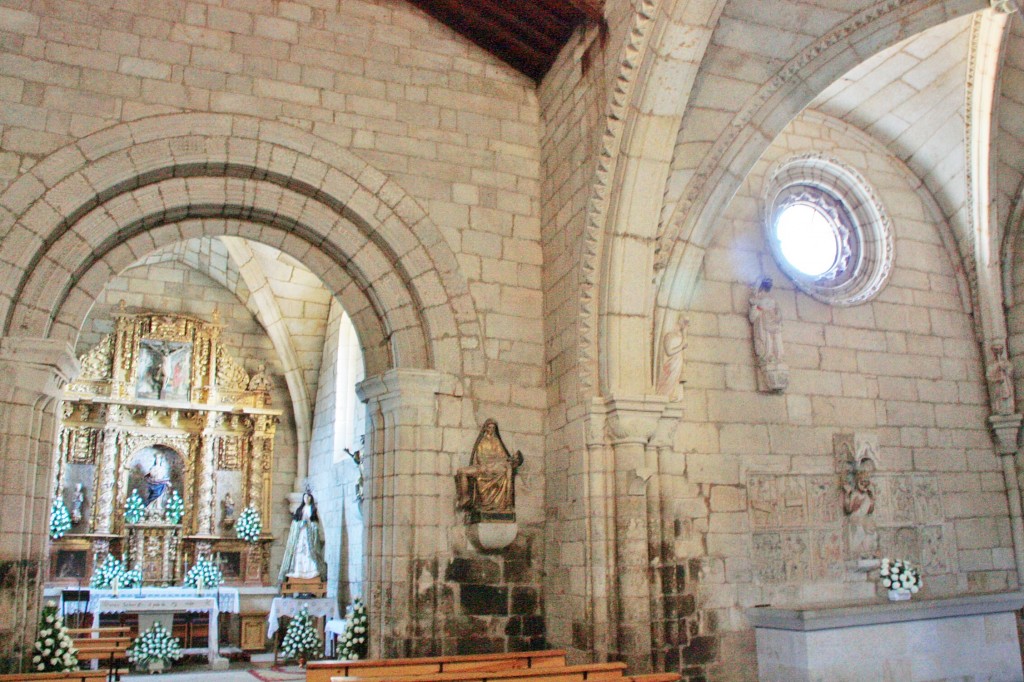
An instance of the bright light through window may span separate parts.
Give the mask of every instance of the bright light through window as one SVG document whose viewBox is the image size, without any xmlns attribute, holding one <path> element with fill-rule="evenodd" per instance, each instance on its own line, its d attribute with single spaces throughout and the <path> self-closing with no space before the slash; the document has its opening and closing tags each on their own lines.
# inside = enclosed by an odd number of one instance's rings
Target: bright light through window
<svg viewBox="0 0 1024 682">
<path fill-rule="evenodd" d="M 815 207 L 802 203 L 795 203 L 782 210 L 777 217 L 775 233 L 782 256 L 795 268 L 808 276 L 819 276 L 829 271 L 835 264 L 839 254 L 839 234 L 829 218 Z"/>
</svg>

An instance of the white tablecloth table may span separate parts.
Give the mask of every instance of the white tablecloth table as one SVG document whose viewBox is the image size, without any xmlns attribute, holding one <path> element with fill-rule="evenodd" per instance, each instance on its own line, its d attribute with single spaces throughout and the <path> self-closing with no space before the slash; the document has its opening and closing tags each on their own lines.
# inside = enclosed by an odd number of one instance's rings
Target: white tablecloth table
<svg viewBox="0 0 1024 682">
<path fill-rule="evenodd" d="M 140 634 L 146 630 L 155 621 L 159 620 L 168 631 L 172 630 L 173 613 L 206 612 L 209 616 L 207 657 L 210 665 L 219 665 L 219 628 L 218 619 L 220 610 L 216 596 L 205 596 L 155 597 L 113 597 L 97 599 L 92 612 L 95 616 L 94 627 L 98 627 L 100 616 L 105 613 L 138 613 L 140 618 L 139 626 Z M 185 649 L 183 653 L 195 653 L 194 650 Z"/>
<path fill-rule="evenodd" d="M 325 624 L 324 631 L 325 631 L 324 642 L 324 654 L 333 658 L 335 654 L 333 647 L 334 638 L 343 635 L 347 627 L 347 620 L 342 618 L 337 619 L 328 619 Z"/>
<path fill-rule="evenodd" d="M 277 597 L 272 600 L 271 608 L 268 618 L 268 629 L 267 634 L 268 638 L 272 638 L 278 629 L 278 622 L 281 617 L 295 617 L 305 605 L 308 609 L 309 614 L 314 617 L 323 617 L 329 620 L 339 618 L 339 613 L 337 602 L 334 598 L 303 598 Z"/>
<path fill-rule="evenodd" d="M 89 600 L 85 610 L 95 614 L 98 602 L 102 599 L 197 598 L 195 597 L 216 598 L 218 602 L 218 608 L 221 613 L 240 613 L 240 599 L 238 589 L 233 587 L 221 587 L 217 589 L 208 589 L 201 591 L 195 588 L 179 587 L 154 587 L 126 588 L 116 591 L 110 589 L 84 588 L 80 589 L 89 591 Z M 82 602 L 70 601 L 62 605 L 65 613 L 70 614 L 79 612 Z"/>
</svg>

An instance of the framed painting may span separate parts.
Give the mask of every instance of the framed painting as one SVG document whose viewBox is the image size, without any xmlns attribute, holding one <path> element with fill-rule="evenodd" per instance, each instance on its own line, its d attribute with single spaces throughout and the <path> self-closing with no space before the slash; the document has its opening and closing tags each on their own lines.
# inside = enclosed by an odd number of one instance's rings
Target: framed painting
<svg viewBox="0 0 1024 682">
<path fill-rule="evenodd" d="M 188 401 L 190 397 L 191 381 L 192 344 L 188 342 L 179 342 L 148 339 L 141 339 L 136 374 L 136 398 L 173 401 Z"/>
</svg>

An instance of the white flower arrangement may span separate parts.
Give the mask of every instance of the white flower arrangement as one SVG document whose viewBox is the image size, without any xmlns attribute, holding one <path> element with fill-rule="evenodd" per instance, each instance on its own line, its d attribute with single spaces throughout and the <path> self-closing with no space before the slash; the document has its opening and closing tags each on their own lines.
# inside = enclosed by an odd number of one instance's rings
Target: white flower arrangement
<svg viewBox="0 0 1024 682">
<path fill-rule="evenodd" d="M 53 502 L 51 509 L 49 528 L 49 532 L 51 539 L 57 540 L 64 536 L 72 527 L 72 521 L 68 510 L 62 498 L 58 497 Z"/>
<path fill-rule="evenodd" d="M 317 657 L 322 650 L 322 642 L 313 624 L 307 607 L 303 606 L 301 610 L 289 624 L 283 640 L 280 651 L 284 659 L 311 659 Z"/>
<path fill-rule="evenodd" d="M 201 557 L 188 571 L 184 579 L 184 585 L 187 587 L 202 589 L 215 588 L 223 584 L 224 581 L 222 573 L 218 565 L 206 557 Z"/>
<path fill-rule="evenodd" d="M 179 640 L 171 636 L 170 632 L 158 621 L 136 638 L 127 649 L 126 654 L 129 661 L 137 666 L 144 666 L 151 661 L 161 660 L 166 664 L 171 661 L 179 660 L 183 656 Z"/>
<path fill-rule="evenodd" d="M 182 499 L 176 490 L 172 490 L 171 496 L 167 503 L 165 511 L 165 520 L 171 524 L 179 524 L 184 514 L 184 505 Z"/>
<path fill-rule="evenodd" d="M 919 570 L 908 561 L 901 559 L 891 559 L 887 557 L 881 560 L 880 574 L 881 584 L 889 590 L 899 590 L 917 593 L 922 585 L 922 581 Z"/>
<path fill-rule="evenodd" d="M 364 603 L 360 598 L 356 598 L 353 603 L 348 609 L 346 615 L 349 623 L 341 638 L 339 660 L 358 660 L 365 659 L 368 654 L 368 619 Z"/>
<path fill-rule="evenodd" d="M 131 524 L 136 524 L 140 522 L 144 516 L 145 508 L 144 502 L 139 494 L 137 489 L 133 489 L 127 500 L 126 499 L 124 518 L 126 523 Z"/>
<path fill-rule="evenodd" d="M 48 602 L 44 607 L 40 617 L 38 636 L 34 644 L 31 662 L 32 669 L 36 672 L 61 672 L 78 670 L 77 651 L 57 610 L 56 602 Z"/>
<path fill-rule="evenodd" d="M 96 570 L 90 580 L 90 587 L 100 589 L 116 589 L 138 587 L 142 582 L 142 572 L 138 569 L 128 569 L 123 555 L 120 559 L 109 553 L 103 562 Z"/>
<path fill-rule="evenodd" d="M 259 511 L 252 504 L 243 510 L 235 525 L 236 536 L 240 539 L 250 544 L 258 541 L 262 531 L 262 523 Z"/>
</svg>

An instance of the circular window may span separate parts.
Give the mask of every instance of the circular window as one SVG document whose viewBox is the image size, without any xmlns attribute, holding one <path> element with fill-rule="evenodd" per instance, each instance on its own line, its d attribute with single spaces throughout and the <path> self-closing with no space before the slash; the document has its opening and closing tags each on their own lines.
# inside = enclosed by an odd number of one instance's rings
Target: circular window
<svg viewBox="0 0 1024 682">
<path fill-rule="evenodd" d="M 891 270 L 893 243 L 889 221 L 875 195 L 860 175 L 834 159 L 814 155 L 791 159 L 779 165 L 771 175 L 765 198 L 765 227 L 767 240 L 780 268 L 798 287 L 818 300 L 837 305 L 852 305 L 866 301 L 875 296 L 885 283 Z"/>
<path fill-rule="evenodd" d="M 840 236 L 836 225 L 820 210 L 808 203 L 792 203 L 779 212 L 775 224 L 775 235 L 778 240 L 782 256 L 796 269 L 809 276 L 822 276 L 834 268 L 838 257 Z"/>
</svg>

